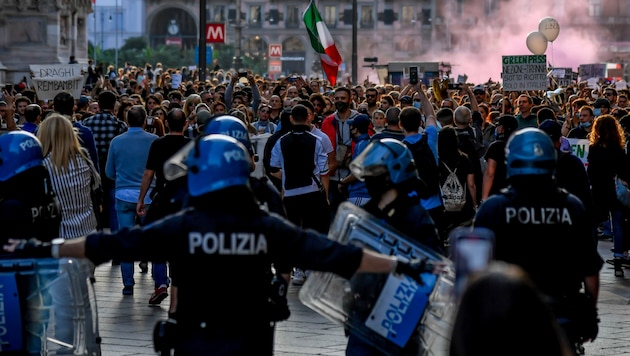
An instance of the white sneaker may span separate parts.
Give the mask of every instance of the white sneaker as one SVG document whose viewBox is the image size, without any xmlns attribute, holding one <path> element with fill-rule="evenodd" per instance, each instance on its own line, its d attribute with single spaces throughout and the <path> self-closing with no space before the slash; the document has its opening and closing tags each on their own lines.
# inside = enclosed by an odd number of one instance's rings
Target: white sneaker
<svg viewBox="0 0 630 356">
<path fill-rule="evenodd" d="M 304 272 L 300 269 L 296 269 L 298 268 L 294 269 L 292 279 L 292 284 L 295 285 L 303 285 L 305 281 L 305 276 Z"/>
</svg>

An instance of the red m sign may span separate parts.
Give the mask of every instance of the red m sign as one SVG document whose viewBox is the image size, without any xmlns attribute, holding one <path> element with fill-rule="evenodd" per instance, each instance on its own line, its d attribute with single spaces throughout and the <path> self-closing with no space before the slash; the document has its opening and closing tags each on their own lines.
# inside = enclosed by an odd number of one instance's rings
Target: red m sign
<svg viewBox="0 0 630 356">
<path fill-rule="evenodd" d="M 225 23 L 207 23 L 206 26 L 206 43 L 225 43 Z"/>
<path fill-rule="evenodd" d="M 272 57 L 277 58 L 282 57 L 282 44 L 270 44 L 269 47 L 269 57 Z"/>
</svg>

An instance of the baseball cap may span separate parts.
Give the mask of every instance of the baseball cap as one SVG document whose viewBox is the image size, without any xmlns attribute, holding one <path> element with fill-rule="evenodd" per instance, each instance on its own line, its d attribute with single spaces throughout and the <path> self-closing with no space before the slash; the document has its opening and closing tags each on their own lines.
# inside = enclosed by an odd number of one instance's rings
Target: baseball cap
<svg viewBox="0 0 630 356">
<path fill-rule="evenodd" d="M 412 104 L 413 102 L 411 96 L 407 95 L 403 95 L 399 100 L 401 103 Z"/>
<path fill-rule="evenodd" d="M 543 131 L 548 134 L 553 141 L 556 141 L 562 136 L 561 131 L 561 125 L 557 122 L 553 120 L 550 119 L 546 119 L 548 120 L 544 120 L 539 126 L 539 129 Z"/>
<path fill-rule="evenodd" d="M 605 98 L 599 98 L 594 102 L 593 107 L 596 108 L 611 108 L 611 105 L 609 100 Z"/>
<path fill-rule="evenodd" d="M 78 106 L 80 108 L 85 107 L 89 102 L 89 98 L 85 96 L 80 96 L 77 107 Z"/>
<path fill-rule="evenodd" d="M 368 115 L 363 114 L 359 114 L 361 115 L 358 115 L 353 119 L 348 120 L 348 125 L 356 128 L 362 133 L 367 133 L 370 122 Z"/>
<path fill-rule="evenodd" d="M 204 125 L 211 119 L 212 115 L 209 111 L 205 110 L 199 110 L 201 111 L 197 112 L 197 122 L 200 124 Z"/>
</svg>

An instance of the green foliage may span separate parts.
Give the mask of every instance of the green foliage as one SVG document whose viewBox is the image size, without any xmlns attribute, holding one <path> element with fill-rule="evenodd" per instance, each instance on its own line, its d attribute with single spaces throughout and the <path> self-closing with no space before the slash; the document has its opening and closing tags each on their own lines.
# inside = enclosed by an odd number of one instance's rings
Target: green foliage
<svg viewBox="0 0 630 356">
<path fill-rule="evenodd" d="M 188 66 L 197 65 L 194 49 L 183 50 L 176 46 L 168 45 L 163 45 L 153 48 L 149 46 L 146 37 L 133 37 L 127 39 L 118 52 L 118 67 L 123 67 L 125 62 L 129 62 L 138 67 L 144 67 L 146 63 L 151 63 L 154 67 L 157 62 L 161 62 L 164 68 L 180 68 L 183 66 Z M 225 70 L 232 68 L 235 50 L 233 45 L 219 44 L 213 45 L 213 59 L 217 60 L 219 66 Z M 93 43 L 89 41 L 88 48 L 88 53 L 90 58 L 95 58 L 97 64 L 102 62 L 105 64 L 105 68 L 109 65 L 115 65 L 116 57 L 116 53 L 115 49 L 102 50 L 99 46 L 94 47 Z M 255 73 L 266 73 L 268 68 L 268 63 L 267 59 L 260 56 L 249 57 L 242 56 L 243 67 L 253 71 Z"/>
</svg>

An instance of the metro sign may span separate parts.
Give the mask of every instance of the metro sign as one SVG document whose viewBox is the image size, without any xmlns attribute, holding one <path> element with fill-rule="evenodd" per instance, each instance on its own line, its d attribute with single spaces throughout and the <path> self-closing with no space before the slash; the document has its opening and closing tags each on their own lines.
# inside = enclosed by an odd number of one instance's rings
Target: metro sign
<svg viewBox="0 0 630 356">
<path fill-rule="evenodd" d="M 225 23 L 207 23 L 206 26 L 206 43 L 225 43 Z"/>
<path fill-rule="evenodd" d="M 269 47 L 269 57 L 274 58 L 278 58 L 282 57 L 282 44 L 270 44 Z"/>
</svg>

